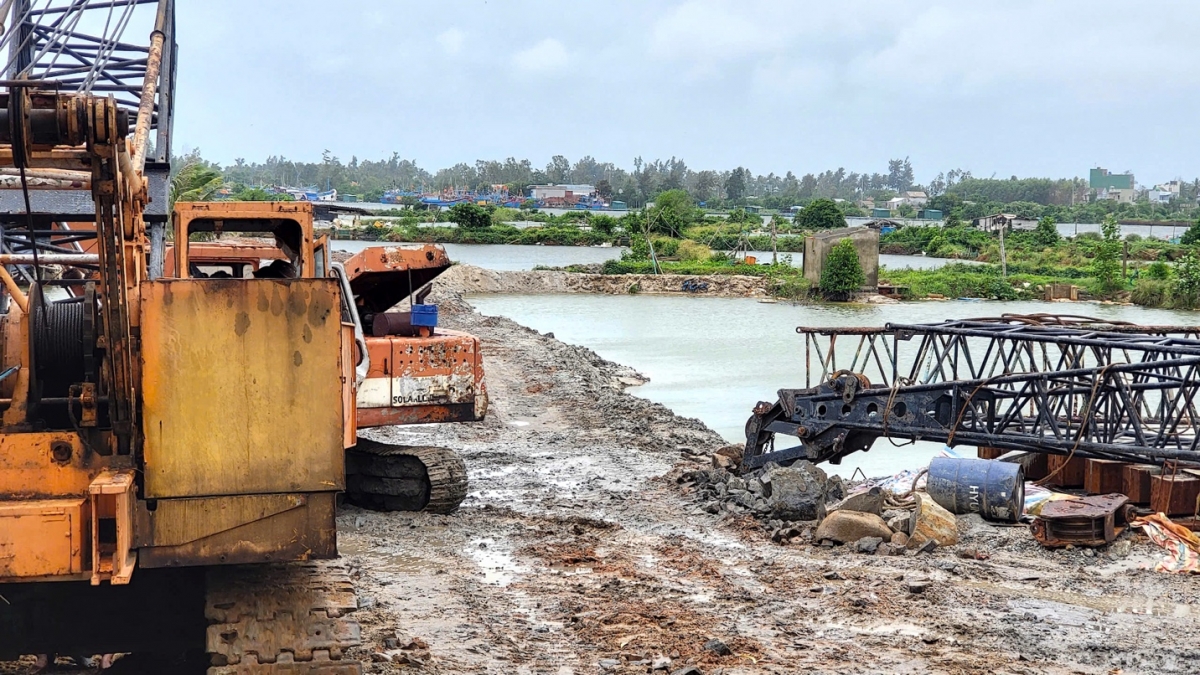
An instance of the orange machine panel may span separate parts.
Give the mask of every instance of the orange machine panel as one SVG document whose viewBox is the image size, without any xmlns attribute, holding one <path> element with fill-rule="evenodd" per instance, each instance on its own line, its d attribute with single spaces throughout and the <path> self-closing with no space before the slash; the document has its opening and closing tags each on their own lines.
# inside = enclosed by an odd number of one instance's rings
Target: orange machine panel
<svg viewBox="0 0 1200 675">
<path fill-rule="evenodd" d="M 84 496 L 92 479 L 108 466 L 129 459 L 104 457 L 92 452 L 85 452 L 78 435 L 72 432 L 43 432 L 0 435 L 0 497 L 49 498 Z"/>
<path fill-rule="evenodd" d="M 84 571 L 84 551 L 87 546 L 86 522 L 90 519 L 86 511 L 87 498 L 52 500 L 17 500 L 0 502 L 0 582 L 25 578 L 79 574 Z"/>
<path fill-rule="evenodd" d="M 439 328 L 435 335 L 423 338 L 392 336 L 366 338 L 370 360 L 370 369 L 357 394 L 358 424 L 360 428 L 390 425 L 470 421 L 481 419 L 480 399 L 484 397 L 478 339 L 468 334 Z"/>
</svg>

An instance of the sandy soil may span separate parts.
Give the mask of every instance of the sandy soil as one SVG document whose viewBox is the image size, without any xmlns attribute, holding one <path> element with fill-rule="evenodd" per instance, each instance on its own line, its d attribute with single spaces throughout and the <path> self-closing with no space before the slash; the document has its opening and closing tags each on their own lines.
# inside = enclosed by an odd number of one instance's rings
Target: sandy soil
<svg viewBox="0 0 1200 675">
<path fill-rule="evenodd" d="M 659 665 L 669 673 L 1200 673 L 1200 603 L 1195 580 L 1139 569 L 1159 552 L 1143 538 L 1129 533 L 1109 551 L 1043 551 L 1024 527 L 1000 527 L 960 517 L 961 544 L 918 556 L 878 557 L 804 543 L 776 544 L 750 515 L 707 514 L 701 495 L 678 480 L 687 470 L 709 466 L 707 454 L 724 443 L 697 420 L 679 418 L 663 407 L 623 392 L 638 374 L 504 319 L 481 317 L 460 301 L 441 297 L 444 324 L 482 337 L 492 406 L 487 422 L 471 425 L 394 428 L 375 432 L 382 441 L 447 445 L 464 454 L 472 483 L 469 498 L 456 515 L 384 514 L 348 508 L 340 515 L 340 548 L 358 582 L 368 672 L 505 673 L 644 673 Z M 908 580 L 930 580 L 923 594 L 909 593 Z M 727 656 L 704 647 L 712 638 L 725 643 Z M 967 551 L 986 552 L 986 560 L 961 558 Z"/>
</svg>

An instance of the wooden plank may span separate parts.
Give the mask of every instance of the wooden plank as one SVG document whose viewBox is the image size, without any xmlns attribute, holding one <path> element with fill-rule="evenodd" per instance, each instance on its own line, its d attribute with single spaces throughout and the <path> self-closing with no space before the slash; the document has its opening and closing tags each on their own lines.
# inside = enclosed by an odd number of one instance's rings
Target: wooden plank
<svg viewBox="0 0 1200 675">
<path fill-rule="evenodd" d="M 978 458 L 992 460 L 997 459 L 1004 454 L 1003 450 L 996 448 L 981 446 L 977 448 L 977 454 Z"/>
<path fill-rule="evenodd" d="M 1048 460 L 1048 470 L 1053 477 L 1048 481 L 1048 485 L 1066 488 L 1080 488 L 1084 486 L 1085 468 L 1085 459 L 1080 457 L 1072 457 L 1068 460 L 1067 456 L 1059 455 L 1049 455 Z"/>
<path fill-rule="evenodd" d="M 1164 513 L 1169 516 L 1181 515 L 1192 516 L 1196 513 L 1197 505 L 1197 498 L 1200 494 L 1200 478 L 1185 474 L 1173 475 L 1166 475 L 1152 476 L 1150 480 L 1150 507 L 1153 511 Z"/>
<path fill-rule="evenodd" d="M 1123 470 L 1127 463 L 1112 460 L 1098 459 L 1086 459 L 1085 464 L 1084 489 L 1089 495 L 1099 495 L 1117 493 L 1122 493 L 1124 486 L 1124 474 Z"/>
<path fill-rule="evenodd" d="M 1133 504 L 1149 504 L 1151 496 L 1151 480 L 1152 476 L 1161 474 L 1161 468 L 1153 465 L 1126 465 L 1123 470 L 1122 490 Z"/>
</svg>

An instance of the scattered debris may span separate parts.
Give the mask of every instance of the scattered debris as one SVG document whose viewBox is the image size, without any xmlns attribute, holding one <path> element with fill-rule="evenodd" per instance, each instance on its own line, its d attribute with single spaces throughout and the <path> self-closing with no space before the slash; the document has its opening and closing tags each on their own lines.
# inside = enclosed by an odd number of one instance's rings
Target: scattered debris
<svg viewBox="0 0 1200 675">
<path fill-rule="evenodd" d="M 926 579 L 913 579 L 906 582 L 906 587 L 909 593 L 920 594 L 925 592 L 932 583 Z"/>
<path fill-rule="evenodd" d="M 714 638 L 707 641 L 704 645 L 704 649 L 720 656 L 730 656 L 734 653 L 724 642 L 719 639 Z"/>
<path fill-rule="evenodd" d="M 858 553 L 869 554 L 874 554 L 879 547 L 884 541 L 882 537 L 863 537 L 856 542 L 856 550 Z"/>
<path fill-rule="evenodd" d="M 1171 521 L 1159 512 L 1133 522 L 1133 527 L 1140 527 L 1154 543 L 1166 549 L 1168 556 L 1154 565 L 1154 571 L 1177 573 L 1200 573 L 1200 536 L 1188 528 Z"/>
</svg>

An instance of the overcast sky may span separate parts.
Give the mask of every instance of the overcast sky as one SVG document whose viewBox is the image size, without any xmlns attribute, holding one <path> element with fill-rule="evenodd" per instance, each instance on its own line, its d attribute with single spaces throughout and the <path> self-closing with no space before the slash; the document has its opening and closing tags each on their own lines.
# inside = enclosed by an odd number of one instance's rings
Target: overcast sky
<svg viewBox="0 0 1200 675">
<path fill-rule="evenodd" d="M 1193 126 L 1200 111 L 1200 7 L 1190 2 L 1001 0 L 996 2 L 863 0 L 776 2 L 757 0 L 612 1 L 448 0 L 178 0 L 179 71 L 175 150 L 198 146 L 206 157 L 224 163 L 283 155 L 296 160 L 317 160 L 326 148 L 342 159 L 388 157 L 393 151 L 430 169 L 481 159 L 528 158 L 540 166 L 556 153 L 574 160 L 585 154 L 629 168 L 634 158 L 683 157 L 692 169 L 746 167 L 757 174 L 830 170 L 885 171 L 888 158 L 910 156 L 919 182 L 952 168 L 970 169 L 976 176 L 1086 176 L 1089 166 L 1134 171 L 1140 184 L 1200 175 L 1200 136 Z"/>
</svg>

